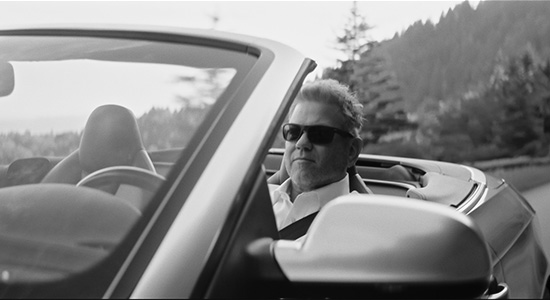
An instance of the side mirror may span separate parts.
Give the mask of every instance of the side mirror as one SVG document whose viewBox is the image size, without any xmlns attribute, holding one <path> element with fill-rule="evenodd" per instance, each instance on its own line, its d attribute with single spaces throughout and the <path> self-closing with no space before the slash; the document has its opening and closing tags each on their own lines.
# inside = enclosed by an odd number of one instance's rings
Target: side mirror
<svg viewBox="0 0 550 300">
<path fill-rule="evenodd" d="M 13 66 L 8 62 L 0 62 L 0 97 L 6 96 L 11 94 L 14 90 L 15 78 Z"/>
<path fill-rule="evenodd" d="M 286 278 L 290 290 L 288 297 L 297 292 L 299 296 L 368 298 L 375 297 L 416 297 L 461 298 L 482 296 L 489 286 L 492 272 L 492 264 L 489 249 L 480 231 L 470 218 L 446 206 L 417 200 L 378 195 L 355 195 L 351 194 L 331 201 L 322 209 L 312 224 L 306 237 L 301 241 L 278 240 L 269 242 L 269 249 L 284 276 L 268 276 L 267 280 Z M 263 248 L 256 245 L 256 250 Z M 261 255 L 256 252 L 251 255 Z"/>
</svg>

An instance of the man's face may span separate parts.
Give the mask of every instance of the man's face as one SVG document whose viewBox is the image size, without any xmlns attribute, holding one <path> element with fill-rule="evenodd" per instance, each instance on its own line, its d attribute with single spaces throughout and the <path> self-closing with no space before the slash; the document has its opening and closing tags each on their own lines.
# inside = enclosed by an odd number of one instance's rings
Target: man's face
<svg viewBox="0 0 550 300">
<path fill-rule="evenodd" d="M 310 142 L 307 134 L 305 131 L 300 138 L 296 141 L 285 143 L 285 166 L 290 176 L 293 183 L 293 187 L 298 189 L 298 192 L 306 192 L 340 180 L 345 176 L 350 154 L 350 150 L 351 138 L 335 134 L 331 143 L 322 145 L 314 144 Z M 295 107 L 289 119 L 289 123 L 309 126 L 316 125 L 323 125 L 337 128 L 344 129 L 344 118 L 338 111 L 336 106 L 332 105 L 308 101 L 301 101 Z"/>
</svg>

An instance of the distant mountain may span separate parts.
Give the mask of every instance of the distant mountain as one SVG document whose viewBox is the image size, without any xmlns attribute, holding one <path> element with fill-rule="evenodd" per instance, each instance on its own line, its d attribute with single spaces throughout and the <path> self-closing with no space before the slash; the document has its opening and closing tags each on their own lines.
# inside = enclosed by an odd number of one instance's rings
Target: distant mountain
<svg viewBox="0 0 550 300">
<path fill-rule="evenodd" d="M 404 100 L 405 109 L 410 112 L 415 111 L 425 99 L 445 100 L 467 92 L 487 83 L 497 63 L 510 57 L 519 55 L 527 51 L 533 52 L 535 58 L 546 61 L 550 58 L 550 1 L 481 1 L 475 10 L 468 2 L 463 2 L 442 15 L 438 23 L 417 21 L 401 34 L 396 34 L 392 39 L 381 42 L 375 51 L 386 58 L 387 67 L 395 74 Z"/>
</svg>

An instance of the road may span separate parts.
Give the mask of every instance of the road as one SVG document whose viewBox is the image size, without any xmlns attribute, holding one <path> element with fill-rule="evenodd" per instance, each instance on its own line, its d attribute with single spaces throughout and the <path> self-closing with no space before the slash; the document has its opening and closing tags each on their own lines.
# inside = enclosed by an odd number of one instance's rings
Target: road
<svg viewBox="0 0 550 300">
<path fill-rule="evenodd" d="M 550 258 L 550 183 L 542 186 L 532 189 L 522 193 L 525 198 L 526 198 L 536 211 L 539 217 L 539 221 L 542 233 L 542 241 L 548 257 Z"/>
</svg>

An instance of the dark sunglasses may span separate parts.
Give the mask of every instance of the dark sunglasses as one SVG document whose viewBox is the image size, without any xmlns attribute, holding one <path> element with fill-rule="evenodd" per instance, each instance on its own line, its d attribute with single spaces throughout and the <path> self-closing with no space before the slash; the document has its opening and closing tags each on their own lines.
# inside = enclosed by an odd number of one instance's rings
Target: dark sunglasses
<svg viewBox="0 0 550 300">
<path fill-rule="evenodd" d="M 282 129 L 283 137 L 286 141 L 293 142 L 297 141 L 301 137 L 304 132 L 306 132 L 309 141 L 314 144 L 328 144 L 332 142 L 335 132 L 345 137 L 353 137 L 353 135 L 346 131 L 336 128 L 322 125 L 304 126 L 296 124 L 288 123 L 283 125 Z"/>
</svg>

